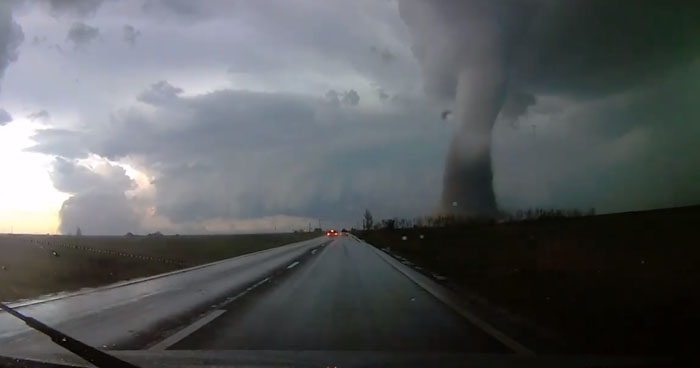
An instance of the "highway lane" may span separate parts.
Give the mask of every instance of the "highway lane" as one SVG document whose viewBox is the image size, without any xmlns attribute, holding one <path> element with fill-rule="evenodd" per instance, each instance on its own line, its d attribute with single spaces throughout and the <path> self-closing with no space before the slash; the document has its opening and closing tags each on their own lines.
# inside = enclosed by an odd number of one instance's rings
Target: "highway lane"
<svg viewBox="0 0 700 368">
<path fill-rule="evenodd" d="M 347 350 L 380 351 L 435 351 L 497 353 L 511 353 L 506 347 L 456 313 L 383 260 L 372 247 L 351 237 L 340 237 L 321 250 L 318 254 L 246 297 L 227 306 L 223 314 L 176 344 L 170 349 L 235 350 Z"/>
</svg>

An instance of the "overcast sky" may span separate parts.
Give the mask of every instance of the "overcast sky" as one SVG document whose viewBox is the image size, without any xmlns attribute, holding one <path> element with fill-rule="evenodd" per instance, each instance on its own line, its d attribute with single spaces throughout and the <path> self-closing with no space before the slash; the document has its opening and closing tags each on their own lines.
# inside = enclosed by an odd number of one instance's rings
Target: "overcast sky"
<svg viewBox="0 0 700 368">
<path fill-rule="evenodd" d="M 435 71 L 448 71 L 454 66 L 443 61 L 460 57 L 449 20 L 436 16 L 418 16 L 392 0 L 198 1 L 172 0 L 94 1 L 27 0 L 0 3 L 0 232 L 74 232 L 79 225 L 85 234 L 115 234 L 152 232 L 185 233 L 280 231 L 318 225 L 357 226 L 365 207 L 378 217 L 412 217 L 433 214 L 440 201 L 444 161 L 456 122 L 442 119 L 442 111 L 454 108 L 454 83 L 435 82 Z M 700 66 L 693 51 L 662 50 L 670 61 L 637 50 L 635 56 L 653 63 L 628 63 L 635 75 L 599 62 L 602 51 L 582 48 L 581 60 L 542 58 L 537 66 L 522 69 L 494 128 L 492 149 L 495 195 L 499 207 L 506 210 L 531 207 L 596 208 L 600 213 L 700 203 L 700 128 L 699 124 Z M 543 22 L 533 38 L 518 43 L 540 51 L 541 34 L 555 33 L 562 22 Z M 450 12 L 458 22 L 474 18 L 471 8 L 457 8 Z M 573 36 L 578 45 L 601 38 L 597 32 L 591 38 Z M 560 72 L 555 80 L 546 70 Z"/>
</svg>

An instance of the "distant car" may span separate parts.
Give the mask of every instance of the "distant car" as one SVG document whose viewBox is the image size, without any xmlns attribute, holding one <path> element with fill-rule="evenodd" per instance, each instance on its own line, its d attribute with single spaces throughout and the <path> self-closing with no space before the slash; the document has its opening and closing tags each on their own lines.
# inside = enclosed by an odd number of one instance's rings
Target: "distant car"
<svg viewBox="0 0 700 368">
<path fill-rule="evenodd" d="M 329 229 L 331 230 L 327 231 L 327 236 L 331 237 L 333 236 L 337 236 L 339 235 L 338 231 L 337 231 L 334 229 Z"/>
<path fill-rule="evenodd" d="M 341 231 L 341 235 L 346 236 L 350 235 L 349 234 L 348 229 L 347 231 L 344 227 Z"/>
</svg>

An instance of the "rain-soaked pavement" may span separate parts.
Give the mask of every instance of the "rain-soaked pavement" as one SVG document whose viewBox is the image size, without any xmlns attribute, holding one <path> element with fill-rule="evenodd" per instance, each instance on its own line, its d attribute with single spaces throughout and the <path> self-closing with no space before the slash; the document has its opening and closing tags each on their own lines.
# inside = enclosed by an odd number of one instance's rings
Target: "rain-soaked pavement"
<svg viewBox="0 0 700 368">
<path fill-rule="evenodd" d="M 147 346 L 149 339 L 158 338 L 163 330 L 174 328 L 194 317 L 213 302 L 247 286 L 252 280 L 261 279 L 274 270 L 283 267 L 328 240 L 324 237 L 314 239 L 201 266 L 138 280 L 134 280 L 109 286 L 18 303 L 12 305 L 17 311 L 40 321 L 90 345 L 107 349 L 139 349 Z M 13 355 L 18 352 L 33 351 L 43 352 L 64 351 L 46 337 L 28 327 L 24 323 L 4 312 L 0 312 L 0 354 Z"/>
<path fill-rule="evenodd" d="M 285 275 L 275 279 L 246 296 L 223 307 L 218 317 L 171 347 L 171 349 L 242 350 L 327 350 L 400 351 L 450 351 L 491 353 L 508 352 L 504 346 L 473 325 L 395 269 L 378 255 L 372 247 L 351 237 L 341 236 L 325 247 L 319 249 L 318 254 L 297 265 Z"/>
</svg>

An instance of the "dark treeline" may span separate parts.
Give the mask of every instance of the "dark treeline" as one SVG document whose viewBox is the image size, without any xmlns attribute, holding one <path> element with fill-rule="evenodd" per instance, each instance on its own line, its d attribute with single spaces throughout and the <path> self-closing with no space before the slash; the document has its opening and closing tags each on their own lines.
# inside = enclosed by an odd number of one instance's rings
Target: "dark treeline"
<svg viewBox="0 0 700 368">
<path fill-rule="evenodd" d="M 459 227 L 461 226 L 480 225 L 526 221 L 549 220 L 575 218 L 587 216 L 592 216 L 596 213 L 594 208 L 584 211 L 577 209 L 553 209 L 533 208 L 535 209 L 519 210 L 507 213 L 503 213 L 497 217 L 458 215 L 451 214 L 428 216 L 411 218 L 401 218 L 397 217 L 378 220 L 375 221 L 370 211 L 366 210 L 363 216 L 362 226 L 362 230 L 422 228 Z M 352 229 L 354 231 L 361 229 Z"/>
</svg>

